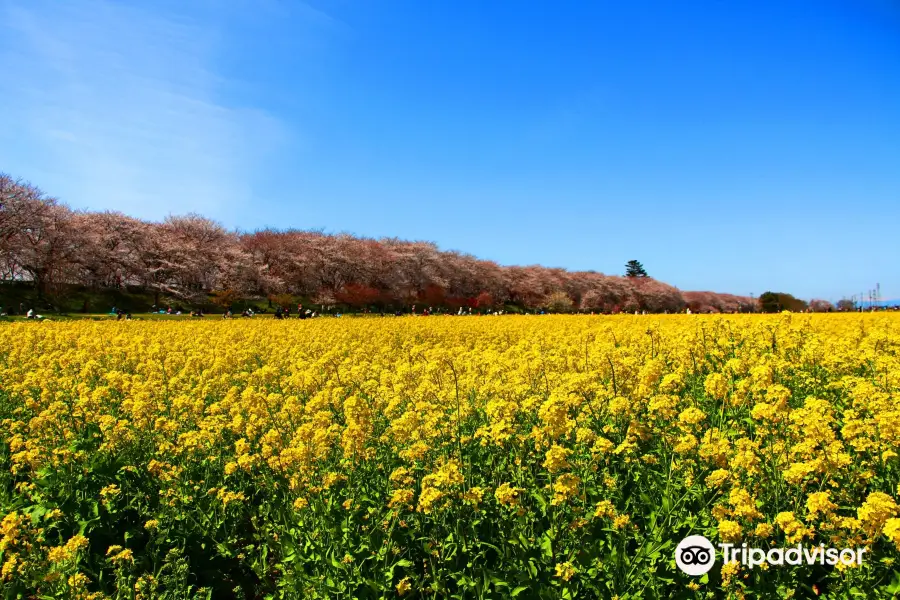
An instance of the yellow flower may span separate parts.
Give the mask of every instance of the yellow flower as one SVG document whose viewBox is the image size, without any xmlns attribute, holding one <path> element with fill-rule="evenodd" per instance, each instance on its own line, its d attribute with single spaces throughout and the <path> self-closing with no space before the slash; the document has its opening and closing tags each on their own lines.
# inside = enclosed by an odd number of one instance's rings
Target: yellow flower
<svg viewBox="0 0 900 600">
<path fill-rule="evenodd" d="M 569 468 L 568 458 L 572 451 L 555 444 L 547 451 L 543 466 L 551 473 L 555 473 L 563 470 Z"/>
<path fill-rule="evenodd" d="M 722 581 L 724 586 L 730 585 L 731 581 L 740 571 L 740 563 L 737 561 L 732 561 L 722 565 L 721 570 Z"/>
<path fill-rule="evenodd" d="M 405 594 L 411 589 L 411 585 L 408 577 L 405 577 L 396 585 L 396 589 L 399 596 L 403 596 Z"/>
<path fill-rule="evenodd" d="M 80 590 L 86 587 L 90 580 L 87 576 L 81 573 L 76 573 L 68 578 L 67 582 L 70 588 L 72 588 L 76 590 Z"/>
<path fill-rule="evenodd" d="M 414 490 L 402 488 L 393 491 L 388 506 L 390 508 L 398 508 L 411 507 L 414 499 Z"/>
<path fill-rule="evenodd" d="M 555 566 L 555 576 L 567 582 L 577 573 L 577 569 L 569 562 L 565 562 L 559 563 Z"/>
<path fill-rule="evenodd" d="M 446 495 L 442 491 L 434 487 L 428 487 L 423 489 L 420 495 L 417 511 L 425 514 L 429 514 L 439 507 L 438 502 Z"/>
<path fill-rule="evenodd" d="M 582 479 L 574 475 L 566 473 L 559 476 L 556 480 L 553 485 L 554 496 L 551 500 L 551 504 L 556 505 L 561 504 L 577 493 Z"/>
<path fill-rule="evenodd" d="M 715 488 L 720 486 L 727 481 L 730 475 L 729 471 L 725 469 L 718 469 L 712 472 L 705 480 L 706 485 L 711 488 Z"/>
<path fill-rule="evenodd" d="M 775 523 L 780 527 L 785 534 L 788 543 L 797 543 L 810 533 L 808 529 L 796 519 L 793 512 L 779 512 L 775 519 Z"/>
<path fill-rule="evenodd" d="M 100 495 L 105 501 L 113 497 L 118 496 L 121 492 L 120 488 L 115 484 L 111 484 L 101 488 Z"/>
<path fill-rule="evenodd" d="M 110 558 L 110 561 L 117 564 L 127 562 L 134 562 L 133 553 L 131 549 L 121 549 L 117 552 L 111 556 L 110 556 L 112 547 L 108 550 L 107 554 Z"/>
<path fill-rule="evenodd" d="M 756 501 L 744 488 L 734 488 L 729 495 L 729 503 L 732 507 L 732 514 L 737 517 L 741 517 L 748 520 L 755 520 L 762 517 L 756 506 Z"/>
<path fill-rule="evenodd" d="M 513 506 L 518 505 L 520 495 L 524 492 L 523 488 L 512 487 L 509 483 L 502 483 L 495 491 L 494 495 L 499 504 L 506 506 Z"/>
<path fill-rule="evenodd" d="M 767 523 L 759 523 L 756 527 L 754 532 L 756 536 L 764 539 L 770 537 L 774 532 L 774 528 L 771 524 Z"/>
<path fill-rule="evenodd" d="M 728 380 L 720 373 L 712 373 L 705 378 L 704 387 L 707 395 L 717 400 L 721 400 L 725 398 L 728 392 Z"/>
<path fill-rule="evenodd" d="M 2 577 L 2 580 L 6 581 L 10 579 L 14 573 L 19 563 L 19 559 L 16 554 L 12 554 L 2 565 L 2 571 L 0 571 L 0 577 Z"/>
<path fill-rule="evenodd" d="M 890 518 L 885 523 L 883 529 L 883 534 L 894 543 L 898 550 L 900 550 L 900 518 Z"/>
<path fill-rule="evenodd" d="M 723 520 L 719 522 L 718 529 L 719 538 L 724 542 L 733 542 L 741 539 L 742 531 L 740 524 L 732 520 Z"/>
<path fill-rule="evenodd" d="M 101 481 L 94 494 L 103 506 L 162 507 L 137 517 L 152 539 L 164 526 L 175 544 L 184 533 L 160 517 L 203 508 L 219 521 L 241 517 L 250 498 L 263 504 L 254 524 L 274 544 L 289 524 L 272 522 L 276 503 L 292 503 L 298 527 L 323 544 L 323 531 L 348 525 L 366 535 L 395 535 L 392 554 L 399 560 L 412 540 L 427 538 L 434 557 L 416 567 L 434 575 L 434 562 L 448 560 L 444 530 L 478 510 L 484 535 L 539 530 L 545 497 L 569 543 L 554 549 L 568 553 L 592 527 L 628 533 L 647 520 L 655 505 L 628 501 L 629 481 L 668 477 L 713 500 L 706 512 L 720 539 L 775 546 L 824 543 L 835 546 L 900 545 L 900 510 L 895 479 L 900 442 L 900 413 L 895 392 L 900 386 L 900 313 L 881 314 L 653 316 L 510 316 L 502 318 L 314 319 L 291 326 L 273 319 L 175 322 L 144 320 L 129 324 L 71 320 L 44 324 L 0 323 L 0 427 L 18 506 L 46 506 L 46 513 L 0 513 L 3 586 L 68 588 L 73 600 L 93 600 L 76 566 L 92 546 L 67 535 L 77 520 L 49 502 L 80 476 Z M 308 271 L 284 272 L 283 257 L 269 255 L 271 238 L 253 239 L 252 259 L 272 262 L 270 278 L 303 295 L 325 287 L 338 294 L 353 260 L 316 279 L 325 259 L 309 249 L 305 233 L 285 237 L 289 253 L 309 258 Z M 380 267 L 356 273 L 374 285 L 411 260 L 429 268 L 428 248 L 391 245 L 384 253 L 353 243 L 349 253 L 379 261 Z M 534 273 L 501 270 L 495 301 L 528 301 L 531 288 L 540 296 L 564 281 L 529 281 Z M 478 295 L 475 283 L 437 268 L 434 282 L 406 278 L 409 295 Z M 763 580 L 734 565 L 722 569 L 723 588 L 709 594 L 759 596 Z M 142 545 L 110 548 L 107 565 L 120 571 L 153 558 Z M 134 573 L 133 596 L 144 600 L 160 595 L 165 583 Z M 569 292 L 596 301 L 607 281 L 585 274 Z M 440 590 L 419 590 L 410 571 L 396 593 L 431 596 Z M 365 574 L 369 551 L 354 553 L 348 567 Z M 226 549 L 247 561 L 258 548 L 255 542 Z M 320 580 L 304 580 L 307 596 L 328 596 Z M 120 460 L 129 462 L 116 473 L 93 473 L 91 469 Z M 188 287 L 234 275 L 210 271 Z M 35 485 L 49 471 L 58 490 Z M 558 553 L 560 587 L 570 574 Z M 852 575 L 865 584 L 866 570 Z M 326 236 L 338 249 L 346 242 Z"/>
<path fill-rule="evenodd" d="M 678 416 L 679 423 L 683 425 L 695 425 L 706 419 L 706 414 L 701 410 L 695 407 L 691 407 L 681 412 Z"/>
<path fill-rule="evenodd" d="M 679 438 L 678 442 L 673 449 L 677 453 L 684 454 L 696 448 L 698 444 L 696 437 L 691 434 L 685 434 Z"/>
<path fill-rule="evenodd" d="M 751 416 L 754 420 L 771 421 L 775 419 L 776 413 L 776 409 L 774 405 L 763 402 L 755 404 L 751 412 Z"/>
<path fill-rule="evenodd" d="M 814 516 L 818 513 L 821 513 L 826 516 L 834 511 L 838 507 L 834 503 L 830 501 L 828 492 L 816 492 L 809 495 L 807 499 L 806 505 L 809 516 Z"/>
<path fill-rule="evenodd" d="M 800 462 L 791 464 L 785 472 L 784 471 L 783 478 L 789 483 L 795 485 L 799 484 L 804 478 L 815 471 L 814 465 L 810 463 Z"/>
<path fill-rule="evenodd" d="M 890 518 L 898 513 L 898 507 L 895 501 L 891 497 L 884 493 L 880 492 L 874 492 L 869 494 L 866 500 L 857 511 L 857 515 L 864 528 L 874 537 L 885 523 Z"/>
<path fill-rule="evenodd" d="M 462 494 L 461 499 L 472 506 L 477 508 L 481 502 L 484 494 L 484 489 L 478 486 L 474 486 Z"/>
</svg>

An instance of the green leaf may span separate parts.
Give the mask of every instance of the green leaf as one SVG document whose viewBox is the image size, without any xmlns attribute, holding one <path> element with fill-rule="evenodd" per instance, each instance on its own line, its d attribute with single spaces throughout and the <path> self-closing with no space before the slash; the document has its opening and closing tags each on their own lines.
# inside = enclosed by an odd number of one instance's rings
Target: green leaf
<svg viewBox="0 0 900 600">
<path fill-rule="evenodd" d="M 540 543 L 540 547 L 544 556 L 548 558 L 552 558 L 553 551 L 552 550 L 552 540 L 549 534 L 549 532 L 545 532 L 541 537 Z"/>
</svg>

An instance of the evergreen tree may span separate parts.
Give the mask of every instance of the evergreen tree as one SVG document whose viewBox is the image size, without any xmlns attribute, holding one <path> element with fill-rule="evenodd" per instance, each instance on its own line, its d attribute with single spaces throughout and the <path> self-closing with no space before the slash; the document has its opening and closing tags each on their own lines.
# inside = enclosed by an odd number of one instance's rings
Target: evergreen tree
<svg viewBox="0 0 900 600">
<path fill-rule="evenodd" d="M 626 277 L 648 277 L 648 275 L 642 264 L 636 260 L 631 260 L 626 263 Z"/>
</svg>

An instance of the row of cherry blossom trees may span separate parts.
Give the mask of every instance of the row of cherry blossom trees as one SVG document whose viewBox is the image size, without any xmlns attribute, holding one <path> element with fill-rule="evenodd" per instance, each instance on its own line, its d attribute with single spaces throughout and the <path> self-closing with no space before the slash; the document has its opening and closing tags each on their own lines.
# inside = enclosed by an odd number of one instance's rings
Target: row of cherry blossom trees
<svg viewBox="0 0 900 600">
<path fill-rule="evenodd" d="M 230 231 L 202 215 L 171 216 L 160 222 L 143 221 L 117 212 L 76 212 L 29 184 L 0 173 L 0 279 L 32 282 L 40 294 L 52 294 L 59 286 L 80 285 L 96 289 L 138 287 L 154 292 L 158 305 L 164 298 L 188 301 L 226 290 L 234 297 L 305 297 L 318 304 L 343 304 L 356 307 L 422 304 L 431 306 L 489 308 L 511 303 L 530 310 L 552 305 L 597 312 L 635 311 L 674 312 L 690 307 L 696 312 L 750 310 L 751 298 L 705 292 L 685 292 L 650 278 L 631 278 L 537 266 L 503 266 L 455 251 L 440 251 L 434 243 L 393 239 L 369 239 L 343 234 L 335 235 L 314 231 L 264 229 L 250 233 Z"/>
</svg>

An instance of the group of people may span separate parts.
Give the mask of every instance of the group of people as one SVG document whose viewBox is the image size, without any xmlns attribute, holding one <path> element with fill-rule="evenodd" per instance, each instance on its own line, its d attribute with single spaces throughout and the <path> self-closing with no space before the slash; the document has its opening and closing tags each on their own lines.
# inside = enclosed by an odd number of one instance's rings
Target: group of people
<svg viewBox="0 0 900 600">
<path fill-rule="evenodd" d="M 130 312 L 120 309 L 113 307 L 110 314 L 116 314 L 116 320 L 131 320 L 131 316 Z"/>
<path fill-rule="evenodd" d="M 313 318 L 319 316 L 318 313 L 309 309 L 304 309 L 302 304 L 298 304 L 296 311 L 296 318 L 303 319 Z M 274 318 L 279 319 L 286 319 L 291 317 L 292 312 L 290 307 L 282 307 L 278 306 L 274 314 Z"/>
<path fill-rule="evenodd" d="M 250 308 L 246 308 L 240 313 L 240 317 L 245 318 L 249 318 L 253 317 L 256 313 Z M 223 315 L 223 319 L 228 319 L 233 318 L 233 314 L 230 308 L 228 308 Z"/>
<path fill-rule="evenodd" d="M 24 303 L 19 303 L 19 310 L 18 314 L 24 314 L 29 319 L 44 319 L 43 315 L 36 314 L 33 308 L 26 311 Z M 8 309 L 0 304 L 0 317 L 5 317 L 15 315 L 14 306 Z"/>
</svg>

